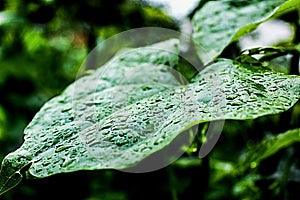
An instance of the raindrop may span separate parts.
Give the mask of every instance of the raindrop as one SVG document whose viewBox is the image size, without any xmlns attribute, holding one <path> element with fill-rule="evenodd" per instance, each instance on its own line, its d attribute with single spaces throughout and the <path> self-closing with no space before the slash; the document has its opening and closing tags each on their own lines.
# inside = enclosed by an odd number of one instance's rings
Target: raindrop
<svg viewBox="0 0 300 200">
<path fill-rule="evenodd" d="M 164 141 L 164 139 L 162 138 L 157 139 L 154 143 L 154 145 L 157 145 Z"/>
<path fill-rule="evenodd" d="M 73 108 L 71 107 L 67 107 L 63 109 L 62 108 L 61 112 L 66 112 L 71 110 Z"/>
<path fill-rule="evenodd" d="M 175 106 L 174 105 L 174 104 L 167 104 L 165 107 L 165 109 L 169 109 Z"/>
<path fill-rule="evenodd" d="M 42 162 L 43 167 L 46 167 L 51 164 L 47 159 L 46 161 Z"/>
<path fill-rule="evenodd" d="M 134 137 L 132 141 L 134 143 L 138 142 L 138 138 Z"/>
<path fill-rule="evenodd" d="M 102 133 L 104 135 L 106 135 L 111 131 L 107 130 L 103 130 Z"/>
<path fill-rule="evenodd" d="M 176 120 L 173 120 L 173 124 L 177 124 L 182 120 L 178 119 L 174 119 Z"/>
<path fill-rule="evenodd" d="M 203 92 L 203 88 L 196 88 L 195 91 L 197 93 L 201 92 L 202 90 Z"/>
<path fill-rule="evenodd" d="M 63 151 L 73 146 L 58 146 L 57 148 L 56 146 L 55 153 Z"/>
<path fill-rule="evenodd" d="M 227 98 L 225 99 L 229 100 L 233 100 L 238 97 L 237 96 L 236 94 L 231 94 L 225 97 Z"/>
<path fill-rule="evenodd" d="M 147 86 L 143 86 L 140 88 L 144 91 L 151 90 L 153 88 L 148 86 Z"/>
<path fill-rule="evenodd" d="M 65 167 L 71 164 L 73 164 L 71 163 L 75 160 L 73 159 L 67 159 L 63 162 L 62 167 Z"/>
<path fill-rule="evenodd" d="M 153 149 L 150 147 L 145 147 L 141 149 L 141 152 L 145 152 L 150 151 Z"/>
</svg>

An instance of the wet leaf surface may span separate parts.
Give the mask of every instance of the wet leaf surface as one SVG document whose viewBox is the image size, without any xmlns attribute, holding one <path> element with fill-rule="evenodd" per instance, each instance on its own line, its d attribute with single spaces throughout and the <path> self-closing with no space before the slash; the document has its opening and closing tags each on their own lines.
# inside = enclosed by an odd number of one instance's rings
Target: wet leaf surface
<svg viewBox="0 0 300 200">
<path fill-rule="evenodd" d="M 252 0 L 248 1 L 241 0 L 237 1 L 209 1 L 199 10 L 198 10 L 193 18 L 193 26 L 194 32 L 193 36 L 194 40 L 197 44 L 197 49 L 198 55 L 205 65 L 220 55 L 225 48 L 232 42 L 236 41 L 246 34 L 257 28 L 260 24 L 269 19 L 274 18 L 291 11 L 300 7 L 300 0 L 292 0 L 288 1 L 282 0 L 264 0 L 266 1 Z"/>
<path fill-rule="evenodd" d="M 236 61 L 222 59 L 207 67 L 194 78 L 193 82 L 186 85 L 181 85 L 175 76 L 175 72 L 172 68 L 178 61 L 178 41 L 174 39 L 146 47 L 124 51 L 92 74 L 84 77 L 71 84 L 61 95 L 52 99 L 44 105 L 24 131 L 24 142 L 21 147 L 7 156 L 2 163 L 0 182 L 0 193 L 4 192 L 18 183 L 25 172 L 30 176 L 41 178 L 60 173 L 80 170 L 111 169 L 124 169 L 134 166 L 144 159 L 167 146 L 181 133 L 196 124 L 208 121 L 228 119 L 244 120 L 281 112 L 287 110 L 297 102 L 300 96 L 300 78 L 274 72 L 265 67 L 242 64 Z"/>
</svg>

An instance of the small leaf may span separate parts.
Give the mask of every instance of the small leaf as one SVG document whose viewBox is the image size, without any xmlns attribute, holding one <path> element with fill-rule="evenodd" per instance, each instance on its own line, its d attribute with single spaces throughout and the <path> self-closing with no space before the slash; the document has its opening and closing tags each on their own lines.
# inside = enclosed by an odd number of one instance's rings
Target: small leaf
<svg viewBox="0 0 300 200">
<path fill-rule="evenodd" d="M 221 54 L 224 49 L 231 43 L 241 38 L 241 37 L 257 28 L 260 24 L 272 18 L 275 18 L 281 15 L 296 9 L 300 6 L 300 0 L 268 0 L 262 1 L 254 0 L 246 1 L 242 0 L 236 1 L 232 0 L 230 1 L 208 1 L 201 9 L 197 11 L 193 18 L 193 24 L 194 32 L 193 37 L 195 42 L 198 44 L 197 49 L 198 55 L 205 65 L 210 62 Z"/>
<path fill-rule="evenodd" d="M 31 164 L 31 158 L 29 152 L 25 150 L 20 149 L 14 152 L 20 156 L 16 159 L 12 154 L 9 155 L 3 160 L 0 173 L 0 195 L 4 193 L 14 187 L 22 180 L 23 176 L 22 171 Z"/>
<path fill-rule="evenodd" d="M 109 169 L 125 169 L 136 165 L 156 152 L 166 147 L 181 133 L 196 124 L 208 121 L 228 119 L 252 119 L 260 116 L 279 113 L 288 109 L 296 103 L 300 96 L 300 78 L 274 72 L 262 66 L 254 66 L 224 59 L 209 66 L 194 78 L 193 82 L 182 86 L 175 77 L 171 67 L 163 64 L 175 65 L 178 58 L 178 40 L 170 40 L 152 46 L 124 51 L 93 74 L 83 77 L 72 84 L 59 96 L 52 99 L 43 106 L 25 130 L 25 141 L 21 147 L 7 156 L 2 163 L 0 183 L 5 185 L 13 174 L 17 173 L 25 166 L 29 166 L 26 174 L 40 178 L 59 173 L 81 170 Z"/>
<path fill-rule="evenodd" d="M 259 163 L 262 160 L 270 156 L 271 156 L 280 150 L 289 146 L 294 143 L 299 142 L 300 142 L 300 129 L 293 129 L 295 130 L 290 130 L 275 136 L 270 137 L 265 139 L 259 144 L 251 148 L 247 154 L 246 155 L 241 164 L 237 168 L 239 173 L 240 173 L 251 167 L 256 167 Z"/>
</svg>

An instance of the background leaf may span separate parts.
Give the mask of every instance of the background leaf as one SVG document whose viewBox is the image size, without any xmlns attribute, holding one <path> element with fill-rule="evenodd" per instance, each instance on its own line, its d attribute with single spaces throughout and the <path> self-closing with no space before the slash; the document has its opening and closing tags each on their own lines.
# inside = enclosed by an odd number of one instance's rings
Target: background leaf
<svg viewBox="0 0 300 200">
<path fill-rule="evenodd" d="M 46 177 L 54 174 L 79 170 L 108 169 L 106 168 L 125 169 L 135 165 L 154 153 L 169 145 L 178 135 L 192 126 L 201 122 L 226 119 L 252 119 L 263 115 L 274 114 L 287 110 L 297 102 L 300 96 L 300 78 L 273 72 L 267 68 L 260 66 L 252 66 L 225 59 L 218 61 L 201 72 L 190 84 L 182 85 L 178 82 L 171 67 L 163 64 L 172 65 L 176 63 L 178 51 L 178 40 L 170 40 L 152 46 L 125 51 L 91 75 L 81 78 L 67 88 L 62 95 L 54 98 L 44 105 L 25 130 L 25 142 L 18 150 L 8 155 L 3 161 L 0 181 L 1 185 L 8 183 L 7 178 L 19 173 L 24 166 L 28 166 L 28 175 L 36 177 Z M 9 179 L 14 183 L 9 185 L 14 185 L 18 182 L 14 179 Z"/>
<path fill-rule="evenodd" d="M 208 1 L 201 9 L 197 11 L 193 18 L 193 24 L 194 32 L 193 36 L 194 40 L 197 44 L 197 49 L 198 55 L 205 65 L 220 55 L 225 48 L 232 42 L 236 41 L 243 36 L 257 28 L 260 24 L 269 19 L 274 18 L 291 11 L 300 7 L 300 0 L 292 0 L 288 1 L 282 0 L 267 0 L 263 1 L 253 0 L 248 1 Z"/>
<path fill-rule="evenodd" d="M 252 147 L 248 152 L 244 158 L 242 163 L 237 168 L 239 173 L 243 172 L 244 171 L 252 166 L 257 166 L 260 161 L 271 156 L 283 148 L 285 148 L 296 142 L 300 142 L 300 129 L 293 129 L 295 130 L 290 130 L 275 136 L 270 137 L 265 139 L 259 144 L 255 146 Z"/>
</svg>

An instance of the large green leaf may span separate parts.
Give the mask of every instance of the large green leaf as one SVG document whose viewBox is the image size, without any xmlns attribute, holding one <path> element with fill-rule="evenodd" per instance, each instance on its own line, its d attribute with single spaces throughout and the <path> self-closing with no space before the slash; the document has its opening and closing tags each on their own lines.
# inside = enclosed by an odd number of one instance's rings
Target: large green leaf
<svg viewBox="0 0 300 200">
<path fill-rule="evenodd" d="M 257 28 L 261 23 L 265 21 L 296 9 L 300 7 L 300 0 L 266 0 L 262 1 L 258 0 L 251 0 L 247 1 L 243 0 L 231 0 L 227 1 L 208 1 L 201 9 L 197 11 L 193 18 L 193 25 L 194 31 L 193 38 L 197 45 L 197 53 L 205 65 L 220 55 L 225 48 L 232 42 L 236 41 L 243 36 Z"/>
<path fill-rule="evenodd" d="M 146 97 L 167 89 L 169 85 L 179 85 L 179 83 L 174 77 L 171 72 L 171 68 L 163 64 L 167 64 L 172 67 L 178 63 L 178 40 L 171 40 L 145 48 L 125 51 L 104 66 L 100 68 L 91 75 L 83 77 L 67 88 L 62 95 L 54 98 L 44 105 L 24 131 L 25 137 L 25 141 L 21 148 L 7 156 L 3 161 L 0 174 L 0 194 L 5 192 L 19 183 L 24 175 L 24 171 L 20 170 L 27 166 L 31 166 L 33 170 L 30 174 L 37 177 L 41 177 L 56 173 L 67 171 L 72 171 L 81 169 L 96 168 L 95 163 L 98 161 L 90 155 L 88 151 L 89 147 L 80 138 L 80 134 L 86 127 L 90 127 L 94 124 L 93 117 L 102 118 L 119 109 Z M 80 164 L 77 166 L 69 167 L 74 162 Z M 120 144 L 112 138 L 115 145 Z M 99 56 L 94 52 L 94 56 Z M 135 141 L 135 136 L 131 140 Z"/>
<path fill-rule="evenodd" d="M 54 174 L 79 170 L 87 170 L 111 168 L 116 169 L 125 169 L 135 165 L 156 152 L 166 147 L 181 133 L 196 124 L 207 121 L 227 119 L 252 119 L 260 116 L 282 112 L 295 104 L 300 96 L 300 78 L 274 72 L 261 66 L 253 66 L 229 60 L 220 60 L 206 68 L 191 83 L 181 86 L 175 77 L 171 67 L 163 64 L 172 65 L 176 63 L 178 51 L 178 40 L 171 40 L 153 46 L 126 51 L 99 69 L 93 74 L 80 79 L 70 86 L 59 96 L 54 98 L 44 105 L 25 130 L 25 141 L 21 147 L 7 156 L 2 163 L 0 186 L 0 191 L 3 192 L 20 181 L 22 172 L 26 171 L 30 176 L 39 177 L 46 177 Z"/>
</svg>

